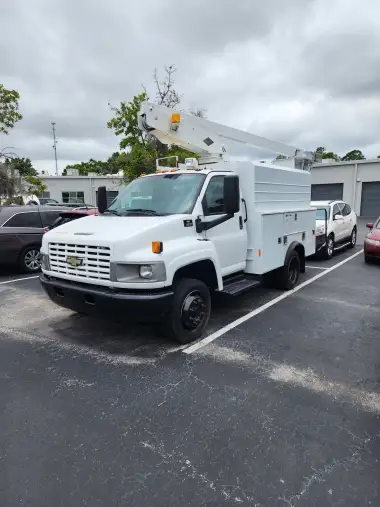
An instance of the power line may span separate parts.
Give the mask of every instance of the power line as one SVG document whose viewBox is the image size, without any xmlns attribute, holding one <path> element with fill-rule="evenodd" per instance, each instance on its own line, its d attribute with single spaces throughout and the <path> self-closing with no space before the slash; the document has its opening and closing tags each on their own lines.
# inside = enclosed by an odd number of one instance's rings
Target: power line
<svg viewBox="0 0 380 507">
<path fill-rule="evenodd" d="M 56 123 L 55 122 L 51 122 L 52 126 L 53 136 L 53 142 L 54 140 L 53 147 L 55 155 L 55 160 L 56 172 L 57 177 L 58 175 L 58 169 L 57 152 L 57 148 L 56 146 L 58 141 L 56 139 L 56 131 L 55 127 Z"/>
</svg>

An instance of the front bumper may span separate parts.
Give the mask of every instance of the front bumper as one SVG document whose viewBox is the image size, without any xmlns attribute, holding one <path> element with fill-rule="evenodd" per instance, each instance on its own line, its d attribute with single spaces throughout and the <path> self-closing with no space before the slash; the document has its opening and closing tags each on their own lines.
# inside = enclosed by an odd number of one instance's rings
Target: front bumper
<svg viewBox="0 0 380 507">
<path fill-rule="evenodd" d="M 83 283 L 79 283 L 61 280 L 41 274 L 40 279 L 41 283 L 46 293 L 53 302 L 62 307 L 81 313 L 92 315 L 105 315 L 110 316 L 117 315 L 128 318 L 135 321 L 152 322 L 162 319 L 167 314 L 171 307 L 174 294 L 170 289 L 160 290 L 138 290 L 132 291 L 118 289 L 112 290 L 104 287 L 90 286 Z"/>
<path fill-rule="evenodd" d="M 369 257 L 374 258 L 380 259 L 380 246 L 366 244 L 365 242 L 364 247 L 364 252 L 365 256 Z"/>
</svg>

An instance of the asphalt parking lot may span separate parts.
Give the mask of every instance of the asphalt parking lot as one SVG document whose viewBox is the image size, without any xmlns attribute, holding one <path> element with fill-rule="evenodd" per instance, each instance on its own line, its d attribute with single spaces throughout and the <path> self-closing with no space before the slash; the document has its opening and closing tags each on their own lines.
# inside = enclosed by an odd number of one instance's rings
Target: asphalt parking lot
<svg viewBox="0 0 380 507">
<path fill-rule="evenodd" d="M 353 250 L 345 250 L 327 262 L 311 259 L 296 291 L 288 293 L 260 288 L 232 301 L 221 298 L 216 299 L 207 338 L 186 349 L 159 338 L 151 327 L 92 320 L 54 306 L 44 295 L 37 279 L 8 273 L 0 274 L 0 395 L 2 399 L 0 449 L 0 506 L 25 505 L 33 507 L 70 506 L 235 506 L 378 506 L 380 474 L 380 284 L 380 265 L 365 265 L 360 244 Z"/>
</svg>

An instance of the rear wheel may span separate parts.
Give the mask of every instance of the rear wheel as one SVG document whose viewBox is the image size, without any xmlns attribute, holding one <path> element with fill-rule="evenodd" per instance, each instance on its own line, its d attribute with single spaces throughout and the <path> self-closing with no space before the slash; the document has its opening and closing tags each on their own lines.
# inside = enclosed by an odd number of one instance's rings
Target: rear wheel
<svg viewBox="0 0 380 507">
<path fill-rule="evenodd" d="M 281 268 L 275 270 L 264 275 L 264 281 L 267 286 L 285 290 L 290 290 L 294 288 L 299 278 L 301 265 L 300 260 L 299 254 L 294 250 L 289 256 L 285 265 Z"/>
<path fill-rule="evenodd" d="M 162 333 L 171 338 L 183 344 L 194 341 L 202 335 L 208 323 L 211 311 L 211 299 L 210 292 L 206 284 L 201 281 L 194 279 L 181 279 L 175 284 L 174 291 L 174 300 L 171 310 L 160 327 Z"/>
<path fill-rule="evenodd" d="M 326 241 L 326 245 L 323 254 L 324 258 L 328 260 L 332 258 L 334 250 L 334 239 L 332 235 L 329 235 Z"/>
<path fill-rule="evenodd" d="M 41 266 L 42 256 L 40 252 L 40 246 L 31 246 L 23 250 L 19 258 L 19 265 L 21 270 L 25 273 L 35 273 L 41 270 Z"/>
<path fill-rule="evenodd" d="M 354 227 L 351 234 L 349 248 L 354 248 L 356 244 L 357 240 L 357 232 L 356 227 Z"/>
</svg>

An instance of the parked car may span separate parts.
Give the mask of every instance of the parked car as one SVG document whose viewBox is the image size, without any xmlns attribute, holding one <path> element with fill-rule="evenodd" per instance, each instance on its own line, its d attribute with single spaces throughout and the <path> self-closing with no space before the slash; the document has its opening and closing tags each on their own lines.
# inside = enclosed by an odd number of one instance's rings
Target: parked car
<svg viewBox="0 0 380 507">
<path fill-rule="evenodd" d="M 380 259 L 380 218 L 374 223 L 368 223 L 367 226 L 370 230 L 365 239 L 364 240 L 364 254 L 365 262 L 368 263 L 375 259 Z"/>
<path fill-rule="evenodd" d="M 98 214 L 97 208 L 78 208 L 71 210 L 65 211 L 60 213 L 58 217 L 51 225 L 44 228 L 44 233 L 48 232 L 48 231 L 73 220 L 86 216 Z"/>
<path fill-rule="evenodd" d="M 0 264 L 18 264 L 22 271 L 28 273 L 33 273 L 40 270 L 41 260 L 40 250 L 44 229 L 52 224 L 63 210 L 46 206 L 26 206 L 0 206 Z"/>
<path fill-rule="evenodd" d="M 322 254 L 326 259 L 330 259 L 335 251 L 348 247 L 352 248 L 356 245 L 357 235 L 357 217 L 355 213 L 345 201 L 312 201 L 311 206 L 317 208 L 316 217 L 316 253 Z"/>
</svg>

